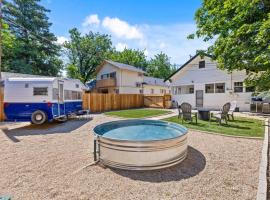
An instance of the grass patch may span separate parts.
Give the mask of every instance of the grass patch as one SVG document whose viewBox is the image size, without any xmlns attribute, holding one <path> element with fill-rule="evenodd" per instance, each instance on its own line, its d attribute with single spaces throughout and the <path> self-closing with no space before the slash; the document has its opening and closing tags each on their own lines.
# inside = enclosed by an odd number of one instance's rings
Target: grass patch
<svg viewBox="0 0 270 200">
<path fill-rule="evenodd" d="M 126 118 L 141 118 L 150 117 L 154 116 L 168 114 L 172 112 L 164 110 L 150 109 L 131 109 L 133 110 L 129 110 L 113 111 L 104 113 L 106 114 L 106 115 L 119 117 Z"/>
<path fill-rule="evenodd" d="M 228 135 L 237 136 L 259 137 L 264 137 L 264 121 L 255 119 L 245 118 L 236 117 L 234 121 L 229 121 L 227 126 L 224 122 L 222 125 L 218 125 L 217 121 L 212 121 L 210 125 L 208 121 L 198 120 L 198 125 L 194 122 L 187 122 L 187 121 L 182 124 L 182 120 L 176 116 L 169 118 L 163 120 L 167 121 L 177 123 L 182 125 L 190 129 L 198 130 L 216 133 L 220 133 Z"/>
</svg>

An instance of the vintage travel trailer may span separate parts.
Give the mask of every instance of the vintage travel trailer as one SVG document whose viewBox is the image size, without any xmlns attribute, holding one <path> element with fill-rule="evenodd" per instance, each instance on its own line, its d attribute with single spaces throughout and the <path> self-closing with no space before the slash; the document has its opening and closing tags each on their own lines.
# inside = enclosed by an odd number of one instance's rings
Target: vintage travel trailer
<svg viewBox="0 0 270 200">
<path fill-rule="evenodd" d="M 63 78 L 56 78 L 50 77 L 48 78 L 38 77 L 36 78 L 9 78 L 5 80 L 4 91 L 4 109 L 6 117 L 8 121 L 30 121 L 35 124 L 41 124 L 47 121 L 51 121 L 55 119 L 62 120 L 67 118 L 67 116 L 75 113 L 82 110 L 82 93 L 85 87 L 79 80 Z"/>
</svg>

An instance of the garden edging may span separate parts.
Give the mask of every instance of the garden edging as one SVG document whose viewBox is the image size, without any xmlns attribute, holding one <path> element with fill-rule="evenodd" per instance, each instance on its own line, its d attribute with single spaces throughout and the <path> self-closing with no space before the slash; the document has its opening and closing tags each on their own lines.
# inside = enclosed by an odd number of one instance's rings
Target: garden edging
<svg viewBox="0 0 270 200">
<path fill-rule="evenodd" d="M 265 122 L 265 133 L 263 145 L 261 157 L 261 161 L 259 171 L 259 180 L 257 194 L 257 200 L 266 200 L 267 198 L 267 174 L 268 156 L 268 144 L 269 134 L 269 119 L 266 119 Z"/>
</svg>

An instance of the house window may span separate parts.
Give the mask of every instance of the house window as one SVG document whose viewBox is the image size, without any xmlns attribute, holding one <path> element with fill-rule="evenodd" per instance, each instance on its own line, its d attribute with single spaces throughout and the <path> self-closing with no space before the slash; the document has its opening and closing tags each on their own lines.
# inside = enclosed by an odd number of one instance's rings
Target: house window
<svg viewBox="0 0 270 200">
<path fill-rule="evenodd" d="M 78 88 L 79 88 L 79 84 L 76 84 L 75 87 Z"/>
<path fill-rule="evenodd" d="M 205 93 L 214 93 L 214 84 L 205 84 Z"/>
<path fill-rule="evenodd" d="M 110 72 L 110 78 L 116 78 L 116 72 L 112 72 L 111 74 Z"/>
<path fill-rule="evenodd" d="M 246 92 L 254 92 L 255 91 L 255 87 L 253 86 L 249 86 L 251 87 L 246 87 Z"/>
<path fill-rule="evenodd" d="M 29 88 L 29 84 L 27 82 L 25 85 L 25 88 Z"/>
<path fill-rule="evenodd" d="M 139 91 L 140 94 L 143 94 L 143 90 L 141 88 Z"/>
<path fill-rule="evenodd" d="M 243 92 L 243 82 L 234 82 L 234 91 L 235 93 L 239 93 Z"/>
<path fill-rule="evenodd" d="M 141 83 L 137 82 L 136 85 L 136 87 L 141 87 Z"/>
<path fill-rule="evenodd" d="M 215 93 L 225 93 L 225 83 L 216 83 L 215 86 Z"/>
<path fill-rule="evenodd" d="M 176 87 L 175 90 L 175 94 L 181 94 L 181 87 Z"/>
<path fill-rule="evenodd" d="M 189 90 L 189 94 L 193 94 L 194 92 L 194 87 L 190 87 Z"/>
<path fill-rule="evenodd" d="M 154 89 L 151 89 L 151 94 L 154 94 Z"/>
<path fill-rule="evenodd" d="M 33 95 L 36 96 L 47 96 L 48 94 L 48 87 L 34 87 L 33 90 Z"/>
<path fill-rule="evenodd" d="M 109 74 L 103 74 L 102 76 L 101 74 L 101 79 L 107 79 L 109 76 Z"/>
<path fill-rule="evenodd" d="M 199 61 L 199 69 L 204 68 L 205 68 L 205 61 Z"/>
</svg>

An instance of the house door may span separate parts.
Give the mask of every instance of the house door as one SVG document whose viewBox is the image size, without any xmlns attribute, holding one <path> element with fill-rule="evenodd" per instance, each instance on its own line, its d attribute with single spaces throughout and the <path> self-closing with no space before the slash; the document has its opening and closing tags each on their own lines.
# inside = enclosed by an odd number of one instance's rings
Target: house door
<svg viewBox="0 0 270 200">
<path fill-rule="evenodd" d="M 203 90 L 196 90 L 196 107 L 198 108 L 199 107 L 203 107 Z"/>
<path fill-rule="evenodd" d="M 59 81 L 58 84 L 58 95 L 59 93 L 58 100 L 58 113 L 59 117 L 61 115 L 65 115 L 65 111 L 64 98 L 64 83 L 63 81 Z"/>
</svg>

